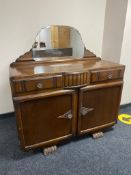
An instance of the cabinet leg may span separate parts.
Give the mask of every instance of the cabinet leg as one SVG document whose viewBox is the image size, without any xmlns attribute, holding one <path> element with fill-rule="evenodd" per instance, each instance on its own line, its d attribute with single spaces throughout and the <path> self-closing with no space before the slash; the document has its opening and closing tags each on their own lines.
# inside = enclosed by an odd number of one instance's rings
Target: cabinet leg
<svg viewBox="0 0 131 175">
<path fill-rule="evenodd" d="M 55 152 L 57 150 L 57 146 L 56 145 L 54 146 L 48 147 L 43 149 L 43 152 L 45 156 Z"/>
<path fill-rule="evenodd" d="M 103 137 L 103 132 L 96 132 L 98 133 L 93 133 L 93 135 L 92 135 L 94 139 L 97 139 Z"/>
</svg>

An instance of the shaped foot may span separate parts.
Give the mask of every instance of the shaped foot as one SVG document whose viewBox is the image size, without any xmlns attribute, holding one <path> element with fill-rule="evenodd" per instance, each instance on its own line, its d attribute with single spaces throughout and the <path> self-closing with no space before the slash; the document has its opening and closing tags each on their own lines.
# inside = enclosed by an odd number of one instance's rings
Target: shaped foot
<svg viewBox="0 0 131 175">
<path fill-rule="evenodd" d="M 45 156 L 46 156 L 55 152 L 56 152 L 57 148 L 56 144 L 55 146 L 48 147 L 43 149 L 43 152 Z"/>
<path fill-rule="evenodd" d="M 93 134 L 93 138 L 96 139 L 103 137 L 103 132 L 98 132 Z"/>
</svg>

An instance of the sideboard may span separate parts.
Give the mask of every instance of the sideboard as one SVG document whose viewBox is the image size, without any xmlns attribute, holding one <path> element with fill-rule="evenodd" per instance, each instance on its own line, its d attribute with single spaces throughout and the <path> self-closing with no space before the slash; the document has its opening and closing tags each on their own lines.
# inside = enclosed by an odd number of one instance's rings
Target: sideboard
<svg viewBox="0 0 131 175">
<path fill-rule="evenodd" d="M 117 123 L 117 119 L 120 103 L 122 91 L 125 66 L 120 64 L 110 62 L 103 60 L 84 47 L 83 51 L 83 56 L 81 56 L 82 51 L 77 57 L 77 52 L 79 47 L 83 48 L 78 44 L 78 48 L 76 48 L 75 48 L 78 41 L 83 42 L 79 39 L 74 42 L 74 48 L 69 46 L 71 38 L 76 37 L 78 33 L 74 35 L 68 26 L 50 26 L 52 48 L 45 48 L 46 46 L 45 42 L 36 40 L 31 50 L 18 58 L 15 62 L 11 63 L 10 68 L 10 80 L 12 95 L 15 111 L 20 145 L 23 150 L 28 150 L 38 148 L 43 148 L 45 155 L 55 151 L 57 147 L 55 146 L 62 140 L 63 140 L 80 135 L 87 134 L 92 134 L 94 139 L 103 136 L 104 129 L 111 127 Z M 76 52 L 73 56 L 73 48 Z M 44 36 L 45 32 L 42 36 Z"/>
</svg>

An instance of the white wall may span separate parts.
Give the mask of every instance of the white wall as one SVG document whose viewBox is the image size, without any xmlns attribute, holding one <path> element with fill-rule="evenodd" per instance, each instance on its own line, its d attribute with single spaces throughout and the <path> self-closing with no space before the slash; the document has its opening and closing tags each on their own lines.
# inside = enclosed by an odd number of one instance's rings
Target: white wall
<svg viewBox="0 0 131 175">
<path fill-rule="evenodd" d="M 123 88 L 121 104 L 124 104 L 131 103 L 131 92 L 130 94 L 131 88 L 131 40 L 131 0 L 107 0 L 105 16 L 104 32 L 103 37 L 102 56 L 103 59 L 119 63 L 126 65 L 124 83 L 124 88 Z"/>
<path fill-rule="evenodd" d="M 131 0 L 128 0 L 128 4 L 126 20 L 125 25 L 124 37 L 123 42 L 121 54 L 121 61 L 120 61 L 121 63 L 126 65 L 124 82 L 124 86 L 122 98 L 122 104 L 124 104 L 131 103 Z"/>
<path fill-rule="evenodd" d="M 105 19 L 104 30 L 103 40 L 102 53 L 102 59 L 103 57 L 106 61 L 107 60 L 119 63 L 120 61 L 121 52 L 123 37 L 124 30 L 125 24 L 126 12 L 127 8 L 127 4 L 128 0 L 107 0 L 106 7 Z"/>
<path fill-rule="evenodd" d="M 36 34 L 42 26 L 46 26 L 50 24 L 59 24 L 70 25 L 75 27 L 79 30 L 82 35 L 84 41 L 87 48 L 95 52 L 99 57 L 101 54 L 102 40 L 103 36 L 104 22 L 105 8 L 106 4 L 106 0 L 102 0 L 98 1 L 94 0 L 49 0 L 10 0 L 12 1 L 6 0 L 0 0 L 0 62 L 0 113 L 4 113 L 8 112 L 13 111 L 13 107 L 11 98 L 11 94 L 9 84 L 9 74 L 8 72 L 9 68 L 9 64 L 13 61 L 20 55 L 30 49 L 33 42 Z"/>
</svg>

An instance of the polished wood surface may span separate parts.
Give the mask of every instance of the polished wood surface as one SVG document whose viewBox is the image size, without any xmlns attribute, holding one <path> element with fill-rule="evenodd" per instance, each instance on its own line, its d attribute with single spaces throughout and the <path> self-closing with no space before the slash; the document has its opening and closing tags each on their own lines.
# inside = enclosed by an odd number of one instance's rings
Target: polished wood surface
<svg viewBox="0 0 131 175">
<path fill-rule="evenodd" d="M 22 142 L 28 147 L 35 144 L 45 141 L 50 140 L 64 136 L 71 136 L 76 133 L 75 132 L 75 128 L 76 126 L 74 125 L 76 118 L 75 120 L 76 115 L 74 113 L 75 109 L 74 100 L 75 100 L 74 95 L 74 91 L 70 90 L 66 90 L 61 93 L 57 92 L 51 96 L 52 94 L 48 95 L 38 96 L 37 98 L 33 97 L 32 99 L 26 97 L 19 100 L 20 99 L 15 98 L 15 103 L 19 103 L 20 110 L 22 111 L 21 115 L 21 119 L 22 125 L 19 129 L 21 134 L 23 135 L 23 140 Z M 72 111 L 70 113 L 71 117 L 59 117 L 61 116 L 68 112 L 68 111 Z M 22 131 L 21 133 L 21 129 L 22 127 Z"/>
<path fill-rule="evenodd" d="M 16 112 L 18 132 L 21 143 L 21 147 L 26 150 L 33 148 L 55 145 L 61 140 L 62 140 L 77 134 L 93 133 L 102 131 L 105 128 L 110 127 L 116 123 L 120 102 L 123 82 L 124 66 L 115 63 L 111 63 L 97 58 L 95 59 L 88 58 L 83 60 L 75 60 L 55 62 L 40 62 L 42 63 L 31 62 L 13 63 L 10 68 L 10 77 L 14 104 Z M 34 73 L 35 68 L 40 67 L 42 72 L 37 72 L 38 70 Z"/>
<path fill-rule="evenodd" d="M 39 147 L 45 148 L 49 146 L 56 145 L 62 140 L 67 139 L 70 137 L 87 133 L 92 133 L 94 138 L 104 134 L 101 134 L 104 129 L 112 126 L 117 123 L 117 118 L 121 97 L 125 66 L 123 65 L 102 60 L 91 52 L 85 49 L 85 53 L 84 57 L 80 59 L 70 56 L 60 57 L 42 58 L 38 61 L 34 61 L 32 57 L 31 51 L 27 52 L 10 65 L 10 82 L 15 110 L 16 114 L 17 126 L 20 142 L 21 149 L 27 150 Z M 62 41 L 58 41 L 53 47 L 60 45 L 64 47 L 68 44 L 69 37 L 66 36 L 66 39 Z M 69 35 L 68 31 L 64 28 L 61 33 L 65 33 Z M 52 34 L 52 42 L 53 44 L 56 36 Z M 52 28 L 56 35 L 57 28 Z"/>
<path fill-rule="evenodd" d="M 80 134 L 92 131 L 93 127 L 94 129 L 96 126 L 99 131 L 99 126 L 101 127 L 102 125 L 110 123 L 117 122 L 118 111 L 119 107 L 119 103 L 121 96 L 122 86 L 123 82 L 121 80 L 120 82 L 108 83 L 107 83 L 104 85 L 98 85 L 88 86 L 80 89 L 79 100 L 80 98 L 79 109 L 79 131 L 78 129 L 79 134 Z M 82 114 L 81 109 L 82 107 L 87 108 L 88 110 L 84 115 Z M 93 109 L 91 110 L 89 110 L 89 109 Z"/>
<path fill-rule="evenodd" d="M 60 58 L 54 58 L 56 59 L 55 61 L 33 62 L 28 62 L 12 63 L 10 69 L 10 77 L 16 79 L 17 77 L 20 78 L 31 76 L 42 75 L 43 77 L 43 73 L 45 77 L 45 75 L 58 74 L 67 72 L 83 72 L 88 70 L 93 71 L 101 69 L 101 70 L 108 69 L 118 68 L 123 70 L 123 65 L 118 65 L 120 64 L 113 63 L 99 59 L 101 58 L 96 58 L 76 59 L 70 58 L 72 60 L 67 60 L 65 59 L 61 60 Z M 67 58 L 69 59 L 69 57 Z"/>
</svg>

